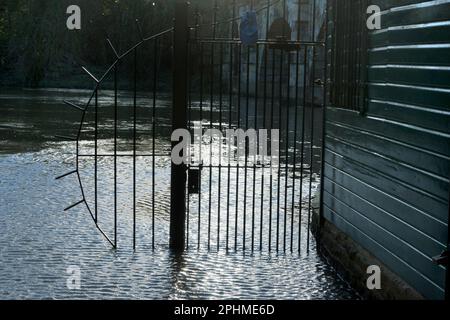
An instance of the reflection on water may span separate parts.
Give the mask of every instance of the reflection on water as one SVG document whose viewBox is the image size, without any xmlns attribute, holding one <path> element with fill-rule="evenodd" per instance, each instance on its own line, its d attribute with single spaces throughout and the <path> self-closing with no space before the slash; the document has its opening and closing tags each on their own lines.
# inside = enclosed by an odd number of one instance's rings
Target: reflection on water
<svg viewBox="0 0 450 320">
<path fill-rule="evenodd" d="M 294 299 L 351 299 L 357 297 L 351 289 L 316 252 L 313 244 L 309 255 L 302 249 L 301 253 L 269 254 L 266 247 L 259 253 L 224 251 L 226 236 L 221 232 L 219 252 L 197 251 L 198 196 L 194 195 L 190 198 L 190 250 L 179 256 L 172 255 L 167 249 L 170 158 L 157 156 L 155 166 L 155 250 L 151 250 L 152 228 L 152 157 L 137 158 L 138 177 L 137 220 L 137 250 L 133 253 L 131 236 L 132 218 L 130 199 L 132 170 L 130 158 L 120 158 L 119 165 L 118 205 L 119 209 L 118 250 L 112 250 L 95 228 L 85 207 L 79 206 L 68 212 L 62 212 L 65 207 L 80 200 L 80 191 L 75 177 L 71 176 L 57 182 L 53 178 L 75 167 L 74 144 L 53 138 L 54 134 L 67 135 L 76 134 L 80 114 L 63 106 L 62 99 L 82 99 L 89 95 L 86 91 L 48 91 L 4 92 L 0 93 L 0 168 L 0 299 L 23 298 L 104 298 L 191 299 L 203 298 Z M 100 158 L 101 178 L 99 182 L 99 218 L 105 230 L 110 234 L 112 229 L 112 209 L 111 202 L 112 184 L 111 157 Z M 158 103 L 158 134 L 155 145 L 158 153 L 166 153 L 170 114 L 167 109 L 170 104 L 169 99 L 160 99 Z M 148 129 L 151 125 L 151 111 L 145 103 L 146 96 L 142 95 L 139 111 L 142 119 L 139 123 L 139 152 L 147 153 L 153 142 Z M 129 115 L 129 97 L 125 92 L 121 97 L 120 130 L 121 152 L 128 152 L 132 126 Z M 212 181 L 212 230 L 217 228 L 217 210 L 220 202 L 221 219 L 225 219 L 226 202 L 219 199 L 229 185 L 223 182 L 220 191 L 216 179 Z M 104 108 L 99 112 L 103 117 L 101 123 L 105 136 L 101 143 L 102 152 L 109 153 L 113 144 L 105 138 L 111 133 L 110 108 Z M 67 268 L 73 265 L 81 267 L 82 289 L 78 291 L 67 290 Z M 92 159 L 87 157 L 81 163 L 81 173 L 86 190 L 92 190 Z M 204 235 L 208 217 L 208 201 L 201 201 L 200 220 L 201 234 Z M 236 194 L 236 171 L 232 171 L 230 196 L 231 212 L 235 212 Z M 88 118 L 83 130 L 86 135 L 82 150 L 88 153 L 91 147 L 88 138 L 92 131 L 92 119 Z M 300 217 L 288 215 L 287 225 L 298 225 Z M 243 245 L 242 229 L 237 230 L 239 247 Z M 230 234 L 235 234 L 233 216 L 230 216 Z M 201 184 L 208 188 L 209 178 L 205 173 Z M 100 105 L 109 106 L 112 101 L 106 96 Z M 301 245 L 305 245 L 306 233 L 303 229 Z M 92 192 L 87 192 L 88 202 L 92 204 Z M 214 232 L 211 240 L 215 245 L 218 240 Z M 280 229 L 284 226 L 283 214 L 280 216 Z M 246 241 L 250 242 L 251 232 L 248 228 Z M 256 180 L 256 190 L 261 189 L 260 180 Z M 249 185 L 248 193 L 252 194 L 253 185 Z M 259 193 L 255 193 L 257 197 L 255 202 L 260 203 Z M 243 194 L 239 194 L 240 203 L 242 207 Z M 248 203 L 250 209 L 253 200 L 250 196 Z M 202 236 L 201 243 L 205 245 L 206 237 Z M 283 174 L 280 179 L 281 185 L 285 182 Z M 230 247 L 235 244 L 230 235 Z M 251 182 L 253 170 L 248 173 Z M 223 227 L 227 221 L 220 220 Z"/>
</svg>

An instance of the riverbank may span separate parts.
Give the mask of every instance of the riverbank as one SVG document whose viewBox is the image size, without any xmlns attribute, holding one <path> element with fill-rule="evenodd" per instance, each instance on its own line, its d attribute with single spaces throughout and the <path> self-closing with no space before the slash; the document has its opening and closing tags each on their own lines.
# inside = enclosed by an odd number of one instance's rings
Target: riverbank
<svg viewBox="0 0 450 320">
<path fill-rule="evenodd" d="M 5 92 L 9 90 L 26 89 L 47 89 L 88 90 L 92 90 L 94 86 L 92 79 L 79 67 L 71 69 L 68 73 L 68 70 L 51 72 L 47 75 L 35 85 L 27 85 L 27 82 L 15 72 L 7 71 L 0 73 L 0 87 L 1 91 Z M 170 74 L 166 72 L 160 72 L 156 90 L 166 92 L 170 90 L 171 86 Z M 132 90 L 131 84 L 132 79 L 128 76 L 118 78 L 118 84 L 119 90 Z M 148 80 L 143 79 L 139 81 L 137 89 L 141 91 L 146 91 L 153 90 L 153 85 L 150 76 Z M 101 85 L 101 89 L 114 90 L 114 82 L 111 76 L 105 78 Z M 105 72 L 105 68 L 93 67 L 95 68 L 88 68 L 90 72 L 100 78 Z"/>
</svg>

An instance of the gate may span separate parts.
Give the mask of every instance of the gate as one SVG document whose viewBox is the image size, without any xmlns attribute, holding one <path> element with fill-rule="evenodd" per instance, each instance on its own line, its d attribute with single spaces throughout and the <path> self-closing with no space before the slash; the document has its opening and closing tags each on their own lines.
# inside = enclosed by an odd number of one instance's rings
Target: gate
<svg viewBox="0 0 450 320">
<path fill-rule="evenodd" d="M 129 159 L 132 182 L 127 190 L 132 192 L 129 223 L 134 249 L 139 238 L 139 217 L 146 221 L 151 238 L 151 247 L 155 249 L 155 234 L 165 242 L 169 236 L 171 249 L 199 249 L 235 251 L 299 252 L 310 249 L 310 228 L 315 199 L 320 187 L 323 111 L 326 93 L 325 42 L 326 31 L 325 2 L 318 0 L 294 2 L 287 0 L 249 1 L 234 1 L 216 1 L 208 8 L 200 3 L 192 5 L 180 1 L 176 3 L 174 28 L 146 39 L 139 33 L 141 40 L 122 55 L 118 54 L 112 43 L 108 42 L 117 59 L 101 78 L 97 78 L 85 69 L 94 82 L 95 88 L 85 107 L 70 102 L 66 103 L 83 114 L 77 137 L 64 137 L 76 141 L 76 169 L 60 178 L 75 174 L 81 188 L 82 200 L 66 209 L 85 204 L 96 226 L 116 249 L 121 209 L 118 197 L 120 159 Z M 103 159 L 110 159 L 113 168 L 112 199 L 112 218 L 108 215 L 113 237 L 101 227 L 99 215 L 100 172 L 99 163 Z M 168 47 L 173 40 L 172 90 L 162 94 L 173 98 L 173 103 L 162 111 L 160 96 L 162 46 Z M 108 78 L 113 82 L 113 92 L 109 107 L 113 112 L 110 137 L 101 137 L 101 88 Z M 136 76 L 143 64 L 141 50 L 146 44 L 151 46 L 151 90 L 149 99 L 141 97 Z M 177 129 L 186 129 L 193 137 L 180 155 L 189 161 L 182 163 L 171 161 L 171 153 L 181 142 L 178 136 L 171 140 L 170 135 Z M 128 105 L 121 108 L 120 67 L 131 70 L 128 89 L 131 93 Z M 92 193 L 88 193 L 82 181 L 82 158 L 92 159 Z M 243 145 L 229 143 L 227 133 L 243 132 Z M 160 133 L 156 127 L 170 116 L 172 129 Z M 83 136 L 89 113 L 92 117 L 90 140 Z M 167 182 L 169 174 L 159 178 L 158 163 L 163 163 L 164 171 L 170 167 L 170 186 Z M 128 109 L 129 124 L 121 127 L 120 110 Z M 111 153 L 102 152 L 101 139 L 109 139 Z M 142 176 L 150 190 L 141 190 L 138 179 Z M 266 151 L 268 156 L 253 154 L 251 150 Z M 128 137 L 120 137 L 120 129 L 128 129 Z M 241 40 L 247 30 L 249 42 L 244 44 Z M 128 149 L 121 146 L 121 140 L 128 140 Z M 91 151 L 83 153 L 82 149 L 87 144 Z M 146 112 L 151 114 L 148 118 L 140 117 Z M 148 203 L 150 207 L 143 208 L 140 203 Z M 157 232 L 168 227 L 169 232 Z M 146 136 L 151 143 L 145 145 Z M 242 27 L 248 22 L 248 30 Z M 250 33 L 257 30 L 259 36 Z M 252 22 L 255 18 L 257 29 Z"/>
</svg>

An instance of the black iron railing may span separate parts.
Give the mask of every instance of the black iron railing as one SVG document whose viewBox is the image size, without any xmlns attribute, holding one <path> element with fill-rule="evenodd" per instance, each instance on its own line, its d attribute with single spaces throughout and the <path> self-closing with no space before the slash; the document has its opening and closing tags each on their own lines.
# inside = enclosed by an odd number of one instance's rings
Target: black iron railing
<svg viewBox="0 0 450 320">
<path fill-rule="evenodd" d="M 203 245 L 210 250 L 237 250 L 300 251 L 302 247 L 301 238 L 304 231 L 307 251 L 310 243 L 309 231 L 315 193 L 314 176 L 320 173 L 320 151 L 321 127 L 325 85 L 324 53 L 325 41 L 319 38 L 318 23 L 324 23 L 325 10 L 320 14 L 315 0 L 301 4 L 288 18 L 287 1 L 269 1 L 261 8 L 250 1 L 246 6 L 235 1 L 225 8 L 231 16 L 217 22 L 217 12 L 225 9 L 219 6 L 220 1 L 213 1 L 210 9 L 212 21 L 205 23 L 200 22 L 201 13 L 197 10 L 193 13 L 195 24 L 192 28 L 188 52 L 191 70 L 189 83 L 201 83 L 196 87 L 191 85 L 189 89 L 188 123 L 192 133 L 199 124 L 204 124 L 206 129 L 279 129 L 282 142 L 278 165 L 271 174 L 264 173 L 265 165 L 251 162 L 249 158 L 224 165 L 211 163 L 191 164 L 188 168 L 200 185 L 187 194 L 186 244 L 200 249 Z M 252 45 L 243 45 L 236 33 L 236 22 L 245 11 L 258 12 L 258 24 L 266 29 L 259 31 L 259 39 Z M 275 19 L 283 20 L 288 28 L 296 22 L 296 29 L 278 28 L 280 33 L 274 37 L 272 25 Z M 303 9 L 312 13 L 307 24 L 301 24 Z M 282 13 L 278 17 L 274 15 L 275 11 Z M 308 29 L 300 29 L 306 25 Z"/>
<path fill-rule="evenodd" d="M 331 72 L 331 106 L 360 112 L 364 113 L 366 108 L 367 78 L 367 43 L 368 29 L 366 24 L 367 16 L 368 0 L 329 0 L 329 7 L 330 11 L 329 14 L 332 24 L 332 42 L 330 47 L 332 51 Z"/>
<path fill-rule="evenodd" d="M 155 215 L 170 216 L 170 246 L 174 249 L 205 247 L 209 250 L 282 251 L 301 252 L 301 248 L 310 249 L 310 228 L 313 205 L 321 168 L 321 146 L 325 89 L 325 40 L 318 37 L 325 19 L 325 8 L 319 8 L 315 0 L 299 3 L 296 12 L 288 12 L 286 0 L 251 2 L 245 5 L 238 1 L 214 1 L 209 9 L 177 2 L 175 30 L 170 29 L 145 39 L 138 25 L 139 42 L 121 55 L 108 40 L 115 57 L 114 62 L 99 79 L 84 67 L 84 71 L 96 85 L 85 106 L 66 101 L 68 106 L 81 112 L 81 123 L 76 136 L 61 138 L 76 141 L 76 169 L 58 178 L 76 174 L 81 190 L 82 199 L 65 210 L 85 204 L 96 226 L 114 248 L 118 246 L 118 219 L 121 214 L 118 201 L 118 159 L 125 158 L 132 159 L 132 245 L 136 249 L 138 202 L 137 177 L 140 171 L 136 159 L 140 157 L 151 157 L 151 208 L 150 217 L 153 249 L 157 230 Z M 207 129 L 279 130 L 279 150 L 277 154 L 278 165 L 274 167 L 262 161 L 252 161 L 247 152 L 241 162 L 233 155 L 228 163 L 203 162 L 178 165 L 171 163 L 170 190 L 170 210 L 156 208 L 155 185 L 170 183 L 155 178 L 156 157 L 171 157 L 156 148 L 156 131 L 160 74 L 159 69 L 162 41 L 167 38 L 173 47 L 171 80 L 173 84 L 171 112 L 172 130 L 186 128 L 193 132 L 200 126 L 203 134 Z M 145 42 L 151 44 L 154 53 L 144 59 L 154 65 L 147 77 L 152 78 L 151 122 L 144 125 L 151 135 L 151 150 L 138 153 L 139 121 L 138 71 L 144 64 L 140 49 Z M 119 104 L 120 68 L 127 60 L 132 70 L 130 90 L 132 94 L 131 130 L 132 152 L 124 153 L 119 150 L 120 108 Z M 111 203 L 113 219 L 113 237 L 100 226 L 99 207 L 99 159 L 113 159 L 113 190 Z M 113 78 L 112 130 L 113 153 L 104 154 L 99 145 L 101 90 L 107 78 Z M 245 45 L 240 41 L 237 26 L 241 13 L 251 11 L 257 13 L 258 23 L 266 30 L 258 30 L 260 36 L 253 45 Z M 83 157 L 94 160 L 94 196 L 91 202 L 87 200 L 86 189 L 81 179 L 80 161 Z M 88 111 L 93 112 L 93 153 L 81 153 L 82 131 Z M 228 155 L 226 150 L 215 150 L 212 141 L 198 143 L 199 152 L 212 158 Z M 271 28 L 275 19 L 283 19 L 282 28 Z M 304 11 L 311 12 L 308 21 L 304 21 Z"/>
<path fill-rule="evenodd" d="M 122 54 L 119 54 L 109 39 L 106 40 L 115 56 L 115 60 L 100 78 L 95 77 L 87 68 L 81 67 L 94 83 L 94 90 L 85 105 L 80 105 L 65 100 L 65 104 L 81 113 L 80 124 L 76 136 L 70 137 L 58 137 L 59 139 L 72 141 L 76 141 L 76 168 L 56 179 L 60 179 L 72 175 L 76 175 L 80 187 L 82 199 L 64 210 L 70 210 L 81 204 L 85 205 L 98 230 L 115 249 L 118 244 L 118 177 L 118 159 L 124 157 L 133 159 L 133 180 L 132 184 L 133 201 L 132 208 L 133 214 L 132 233 L 133 248 L 136 248 L 136 199 L 137 143 L 137 91 L 138 51 L 144 43 L 153 43 L 152 72 L 153 83 L 152 92 L 152 152 L 148 154 L 140 154 L 139 157 L 150 157 L 152 161 L 152 185 L 155 186 L 155 165 L 157 157 L 167 157 L 171 155 L 156 154 L 155 145 L 155 125 L 157 121 L 156 109 L 157 85 L 159 80 L 158 65 L 158 55 L 161 39 L 172 33 L 173 28 L 164 31 L 152 36 L 144 38 L 138 22 L 137 28 L 140 41 Z M 131 57 L 133 71 L 132 86 L 133 106 L 132 153 L 118 153 L 119 105 L 118 98 L 119 90 L 118 86 L 119 76 L 118 71 L 122 62 Z M 109 236 L 99 224 L 98 191 L 99 170 L 98 169 L 99 159 L 113 158 L 114 179 L 112 208 L 113 214 L 113 237 Z M 114 147 L 113 154 L 99 154 L 99 93 L 108 77 L 112 77 L 113 87 L 113 132 L 112 136 Z M 88 203 L 85 186 L 80 175 L 80 161 L 87 158 L 94 160 L 94 191 L 93 203 Z M 86 154 L 81 152 L 80 144 L 82 140 L 83 128 L 88 112 L 94 113 L 93 143 L 94 141 L 93 153 Z M 155 189 L 152 187 L 152 208 L 151 212 L 152 240 L 152 247 L 155 247 Z"/>
</svg>

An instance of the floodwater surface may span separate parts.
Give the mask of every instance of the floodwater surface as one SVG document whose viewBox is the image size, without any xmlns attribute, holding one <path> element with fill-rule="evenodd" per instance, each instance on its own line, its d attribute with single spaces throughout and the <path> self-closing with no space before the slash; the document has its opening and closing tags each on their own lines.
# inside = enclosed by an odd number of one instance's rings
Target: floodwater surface
<svg viewBox="0 0 450 320">
<path fill-rule="evenodd" d="M 168 135 L 170 131 L 170 96 L 160 95 L 156 103 L 158 117 L 155 126 L 157 135 L 152 135 L 152 99 L 142 94 L 138 104 L 136 176 L 136 249 L 133 251 L 133 157 L 129 157 L 133 123 L 130 113 L 132 98 L 124 92 L 119 97 L 118 142 L 116 152 L 123 155 L 117 160 L 117 250 L 113 249 L 95 226 L 86 205 L 82 204 L 64 212 L 64 208 L 81 200 L 84 192 L 87 204 L 93 210 L 95 201 L 92 148 L 92 132 L 94 125 L 92 114 L 87 114 L 79 147 L 79 169 L 83 190 L 75 174 L 56 181 L 56 177 L 76 168 L 76 142 L 53 137 L 57 135 L 77 136 L 81 114 L 64 106 L 63 99 L 86 102 L 91 92 L 63 90 L 18 90 L 0 92 L 0 299 L 122 299 L 126 298 L 143 299 L 358 299 L 356 293 L 317 252 L 313 237 L 307 237 L 307 210 L 297 210 L 309 201 L 309 185 L 316 192 L 319 178 L 307 165 L 301 173 L 290 164 L 284 173 L 263 179 L 261 168 L 203 168 L 201 175 L 201 194 L 189 194 L 188 231 L 188 251 L 177 256 L 168 250 L 170 190 L 170 165 Z M 99 124 L 98 161 L 97 210 L 99 225 L 110 239 L 114 239 L 114 157 L 114 144 L 111 136 L 114 126 L 111 108 L 112 96 L 106 92 L 99 101 Z M 70 270 L 80 270 L 81 289 L 70 289 Z M 286 197 L 278 195 L 278 185 L 289 192 Z M 226 119 L 220 126 L 225 126 L 230 122 Z M 313 151 L 314 160 L 319 152 Z M 246 225 L 241 224 L 246 216 Z"/>
</svg>

